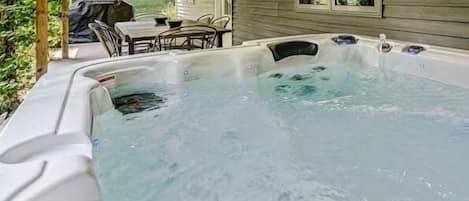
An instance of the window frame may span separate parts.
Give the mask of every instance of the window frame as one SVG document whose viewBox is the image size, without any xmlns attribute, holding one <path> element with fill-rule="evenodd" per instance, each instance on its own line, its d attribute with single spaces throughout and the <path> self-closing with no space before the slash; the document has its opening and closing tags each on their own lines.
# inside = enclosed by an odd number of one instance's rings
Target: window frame
<svg viewBox="0 0 469 201">
<path fill-rule="evenodd" d="M 329 0 L 328 5 L 300 4 L 300 0 L 295 0 L 295 10 L 298 12 L 319 13 L 320 14 L 345 15 L 352 16 L 373 17 L 382 18 L 383 10 L 383 0 L 374 0 L 374 6 L 350 6 L 336 5 L 334 0 Z"/>
<path fill-rule="evenodd" d="M 331 1 L 329 0 L 327 5 L 323 5 L 305 4 L 300 4 L 300 0 L 295 0 L 295 8 L 300 9 L 311 9 L 323 11 L 330 10 L 331 8 Z"/>
</svg>

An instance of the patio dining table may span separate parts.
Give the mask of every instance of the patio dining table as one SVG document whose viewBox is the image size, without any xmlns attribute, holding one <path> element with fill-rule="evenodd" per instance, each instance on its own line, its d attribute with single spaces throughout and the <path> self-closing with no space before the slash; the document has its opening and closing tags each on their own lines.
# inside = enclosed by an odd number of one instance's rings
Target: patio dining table
<svg viewBox="0 0 469 201">
<path fill-rule="evenodd" d="M 129 55 L 135 54 L 135 46 L 137 42 L 141 41 L 145 41 L 154 40 L 161 33 L 169 29 L 167 25 L 159 26 L 155 25 L 155 22 L 151 21 L 131 21 L 129 22 L 121 22 L 115 23 L 115 29 L 123 41 L 128 42 L 128 51 Z M 231 32 L 231 30 L 220 26 L 214 25 L 209 25 L 217 30 L 217 40 L 216 47 L 223 47 L 223 34 Z M 207 25 L 206 23 L 200 22 L 193 20 L 184 20 L 181 26 L 200 25 Z"/>
</svg>

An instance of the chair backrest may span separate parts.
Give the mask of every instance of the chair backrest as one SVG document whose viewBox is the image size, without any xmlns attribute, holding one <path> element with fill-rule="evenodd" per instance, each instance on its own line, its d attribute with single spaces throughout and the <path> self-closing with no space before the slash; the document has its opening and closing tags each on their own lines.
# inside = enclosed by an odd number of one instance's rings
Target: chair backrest
<svg viewBox="0 0 469 201">
<path fill-rule="evenodd" d="M 184 26 L 168 30 L 159 34 L 158 38 L 160 50 L 182 49 L 190 50 L 198 48 L 202 49 L 211 48 L 214 46 L 217 33 L 216 29 L 210 26 L 206 25 L 193 25 L 189 26 Z"/>
<path fill-rule="evenodd" d="M 230 16 L 223 16 L 212 20 L 210 23 L 211 24 L 212 24 L 223 27 L 223 28 L 227 28 L 226 27 L 230 21 L 231 20 Z"/>
<path fill-rule="evenodd" d="M 104 46 L 110 57 L 114 57 L 121 56 L 121 49 L 119 43 L 119 39 L 117 35 L 111 30 L 110 31 L 109 27 L 103 26 L 97 23 L 89 23 L 88 25 L 90 29 L 94 31 L 102 45 Z"/>
<path fill-rule="evenodd" d="M 104 22 L 99 20 L 94 20 L 94 22 L 103 27 L 107 29 L 113 30 L 114 33 L 114 30 L 111 26 Z"/>
<path fill-rule="evenodd" d="M 203 15 L 198 18 L 197 17 L 197 21 L 205 23 L 210 24 L 210 23 L 214 17 L 214 15 L 212 14 L 206 14 L 204 15 Z"/>
</svg>

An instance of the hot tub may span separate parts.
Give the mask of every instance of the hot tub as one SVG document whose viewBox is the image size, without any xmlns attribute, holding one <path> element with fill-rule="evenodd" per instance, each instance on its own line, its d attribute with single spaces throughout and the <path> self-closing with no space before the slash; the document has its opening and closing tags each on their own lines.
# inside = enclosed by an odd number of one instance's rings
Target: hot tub
<svg viewBox="0 0 469 201">
<path fill-rule="evenodd" d="M 469 157 L 469 52 L 465 51 L 398 41 L 388 41 L 392 47 L 390 53 L 378 52 L 378 39 L 361 36 L 348 37 L 338 41 L 338 34 L 320 34 L 250 41 L 239 47 L 191 52 L 164 52 L 90 62 L 56 69 L 40 79 L 0 134 L 0 200 L 22 201 L 175 200 L 469 200 Z"/>
</svg>

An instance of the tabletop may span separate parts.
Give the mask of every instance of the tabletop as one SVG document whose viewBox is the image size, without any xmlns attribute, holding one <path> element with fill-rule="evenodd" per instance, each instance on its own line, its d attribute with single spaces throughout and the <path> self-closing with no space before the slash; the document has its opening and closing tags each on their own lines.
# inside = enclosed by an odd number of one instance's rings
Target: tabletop
<svg viewBox="0 0 469 201">
<path fill-rule="evenodd" d="M 131 21 L 127 22 L 118 22 L 115 24 L 115 28 L 124 39 L 128 42 L 131 40 L 146 40 L 155 38 L 159 34 L 169 29 L 169 27 L 165 25 L 161 25 L 157 26 L 154 21 Z M 192 20 L 183 20 L 182 26 L 199 25 L 206 25 L 208 24 Z M 218 30 L 216 31 L 221 34 L 231 32 L 231 30 L 226 28 L 214 25 L 209 25 Z"/>
</svg>

